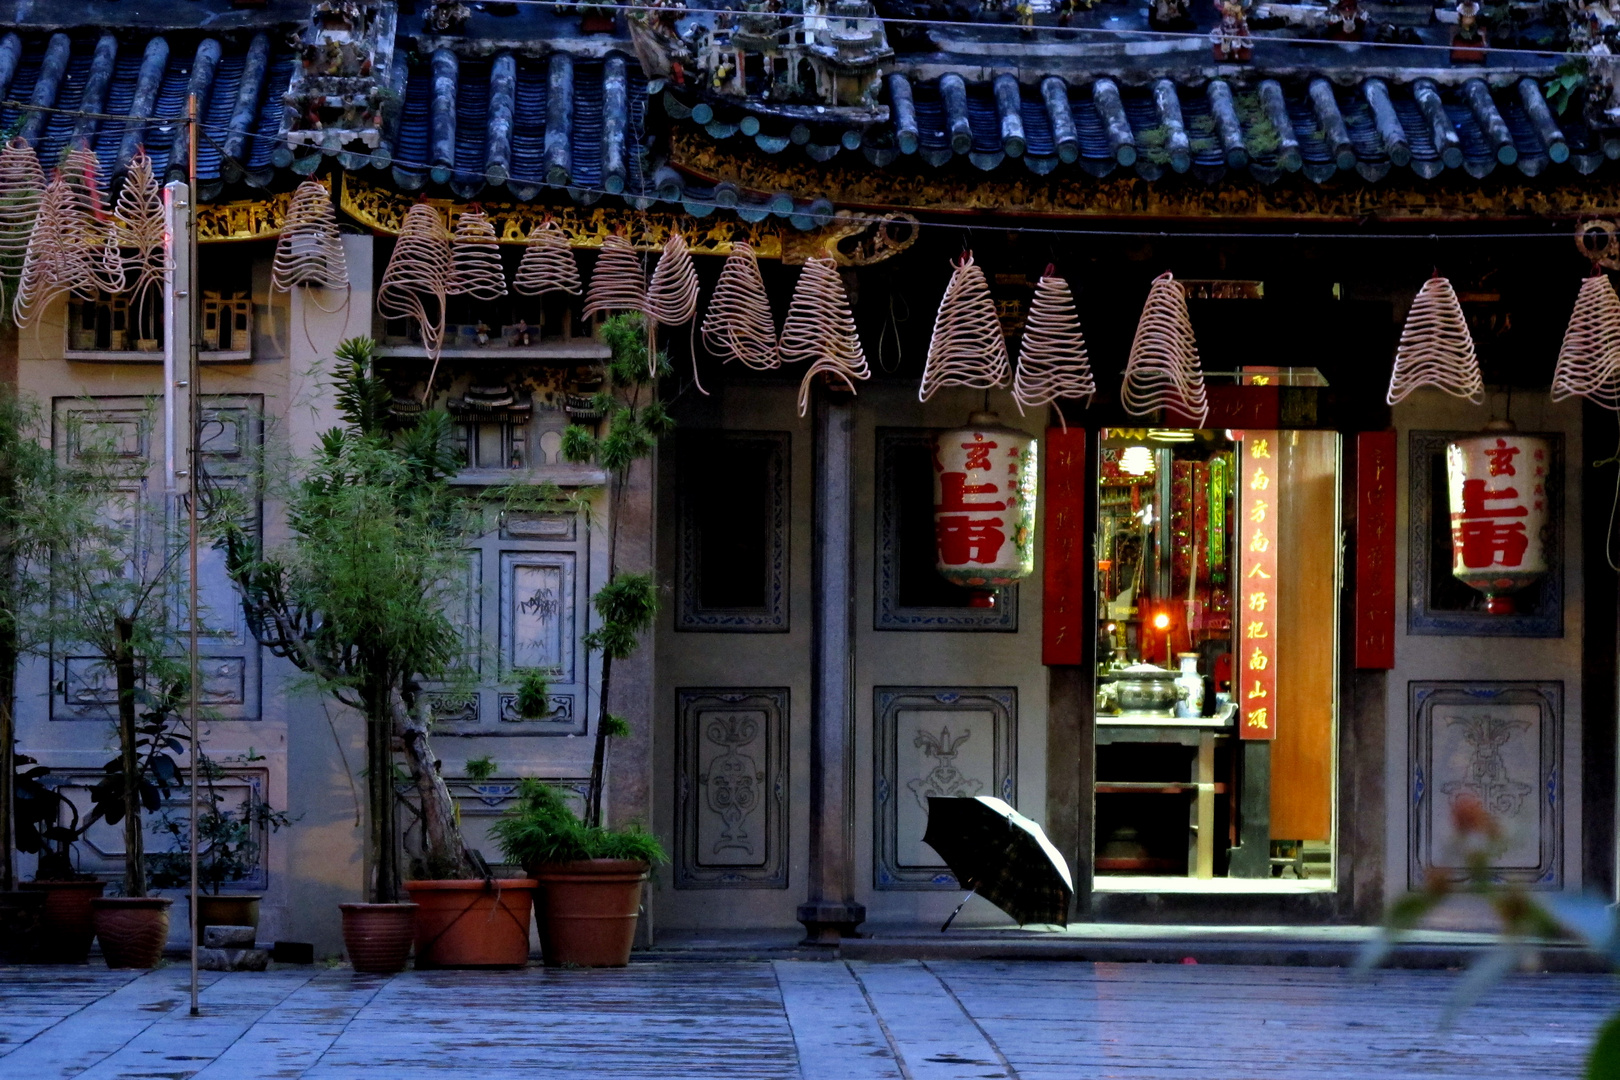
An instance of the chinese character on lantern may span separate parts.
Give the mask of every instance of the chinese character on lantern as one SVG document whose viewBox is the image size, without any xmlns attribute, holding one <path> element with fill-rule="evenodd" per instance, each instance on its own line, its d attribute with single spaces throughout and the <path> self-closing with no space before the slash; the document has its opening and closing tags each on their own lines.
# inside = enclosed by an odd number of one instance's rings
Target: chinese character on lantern
<svg viewBox="0 0 1620 1080">
<path fill-rule="evenodd" d="M 1533 583 L 1547 571 L 1543 534 L 1546 523 L 1548 444 L 1544 439 L 1516 434 L 1508 429 L 1450 441 L 1446 450 L 1454 576 L 1486 595 L 1486 610 L 1494 614 L 1510 614 L 1516 609 L 1509 594 Z"/>
<path fill-rule="evenodd" d="M 969 588 L 982 589 L 1010 584 L 1033 572 L 1037 461 L 1037 444 L 1033 436 L 1001 425 L 994 413 L 973 413 L 966 427 L 940 432 L 935 441 L 934 513 L 938 571 L 950 581 Z"/>
</svg>

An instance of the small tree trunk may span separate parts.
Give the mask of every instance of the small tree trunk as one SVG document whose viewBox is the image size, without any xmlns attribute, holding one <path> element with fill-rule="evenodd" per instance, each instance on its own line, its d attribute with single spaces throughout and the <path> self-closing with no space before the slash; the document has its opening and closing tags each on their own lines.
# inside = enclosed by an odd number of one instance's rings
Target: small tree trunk
<svg viewBox="0 0 1620 1080">
<path fill-rule="evenodd" d="M 605 760 L 609 712 L 608 707 L 612 659 L 604 653 L 602 664 L 599 698 L 599 715 L 587 799 L 586 823 L 593 827 L 602 825 L 602 805 L 605 786 Z"/>
<path fill-rule="evenodd" d="M 136 718 L 136 661 L 132 644 L 134 625 L 132 620 L 121 618 L 116 621 L 116 646 L 114 665 L 118 704 L 118 727 L 123 778 L 125 862 L 124 893 L 130 897 L 145 897 L 147 892 L 144 859 L 144 837 L 139 788 L 139 763 L 136 742 L 137 733 Z"/>
<path fill-rule="evenodd" d="M 461 879 L 477 876 L 478 872 L 469 856 L 458 825 L 454 802 L 429 741 L 424 702 L 419 699 L 411 707 L 400 700 L 396 702 L 397 723 L 406 756 L 416 784 L 422 813 L 424 867 L 429 874 Z"/>
<path fill-rule="evenodd" d="M 368 811 L 371 852 L 374 860 L 370 893 L 372 903 L 399 903 L 401 888 L 399 849 L 396 824 L 392 742 L 393 717 L 389 699 L 384 692 L 365 696 L 366 704 Z"/>
</svg>

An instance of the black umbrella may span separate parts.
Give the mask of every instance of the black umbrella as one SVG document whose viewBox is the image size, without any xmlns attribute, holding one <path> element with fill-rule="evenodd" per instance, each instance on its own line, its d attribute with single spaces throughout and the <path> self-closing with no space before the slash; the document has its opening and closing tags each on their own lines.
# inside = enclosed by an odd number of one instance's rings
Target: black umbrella
<svg viewBox="0 0 1620 1080">
<path fill-rule="evenodd" d="M 1074 888 L 1064 859 L 1047 838 L 1039 824 L 1017 812 L 1003 800 L 987 796 L 965 797 L 929 797 L 929 820 L 923 840 L 939 854 L 962 885 L 998 906 L 1022 925 L 1032 923 L 1065 924 Z M 946 930 L 962 907 L 960 903 L 941 929 Z"/>
</svg>

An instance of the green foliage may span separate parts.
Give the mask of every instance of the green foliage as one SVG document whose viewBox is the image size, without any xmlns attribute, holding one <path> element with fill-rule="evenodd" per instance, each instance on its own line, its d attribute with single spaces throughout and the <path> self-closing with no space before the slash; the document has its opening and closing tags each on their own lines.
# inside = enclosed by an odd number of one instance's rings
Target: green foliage
<svg viewBox="0 0 1620 1080">
<path fill-rule="evenodd" d="M 597 450 L 597 439 L 584 425 L 571 424 L 563 429 L 560 453 L 564 460 L 576 464 L 594 461 Z"/>
<path fill-rule="evenodd" d="M 197 764 L 205 790 L 199 793 L 202 806 L 197 822 L 199 852 L 198 867 L 198 887 L 217 895 L 226 883 L 244 880 L 258 867 L 261 850 L 260 836 L 292 824 L 290 815 L 246 794 L 237 808 L 225 807 L 226 796 L 217 789 L 217 782 L 227 774 L 220 765 L 203 754 Z M 189 823 L 188 817 L 165 807 L 156 821 L 157 832 L 170 838 L 171 850 L 149 856 L 153 885 L 162 888 L 185 887 L 190 880 Z"/>
<path fill-rule="evenodd" d="M 464 772 L 467 778 L 476 783 L 480 783 L 489 779 L 498 771 L 498 765 L 489 754 L 481 757 L 468 760 L 464 767 Z"/>
<path fill-rule="evenodd" d="M 1588 79 L 1585 58 L 1577 58 L 1560 63 L 1552 76 L 1543 85 L 1543 93 L 1549 104 L 1558 115 L 1563 115 L 1579 91 L 1587 85 Z"/>
<path fill-rule="evenodd" d="M 545 716 L 551 711 L 549 681 L 539 668 L 529 668 L 524 670 L 523 675 L 517 690 L 515 704 L 519 715 L 526 719 L 537 719 Z"/>
<path fill-rule="evenodd" d="M 139 714 L 134 741 L 136 763 L 135 784 L 139 803 L 147 812 L 158 813 L 164 800 L 180 783 L 181 763 L 172 755 L 185 753 L 188 736 L 182 734 L 181 710 L 188 698 L 186 680 L 177 677 L 154 695 L 140 690 L 136 695 L 149 706 Z M 90 790 L 92 809 L 86 823 L 86 829 L 100 819 L 117 826 L 126 814 L 124 758 L 120 755 L 104 763 L 102 778 Z"/>
<path fill-rule="evenodd" d="M 667 856 L 655 837 L 635 825 L 620 831 L 585 825 L 572 811 L 557 788 L 533 779 L 525 779 L 522 783 L 515 804 L 490 828 L 506 860 L 529 868 L 545 864 L 594 859 L 623 859 L 654 863 L 668 862 Z"/>
<path fill-rule="evenodd" d="M 650 574 L 625 574 L 617 575 L 594 595 L 592 602 L 601 622 L 597 629 L 585 635 L 583 639 L 587 648 L 602 652 L 610 660 L 623 660 L 634 653 L 640 635 L 651 626 L 658 609 L 657 588 Z"/>
<path fill-rule="evenodd" d="M 1620 1080 L 1620 1014 L 1610 1018 L 1600 1030 L 1590 1052 L 1584 1074 L 1585 1080 Z"/>
<path fill-rule="evenodd" d="M 602 727 L 608 738 L 628 738 L 632 732 L 630 725 L 624 717 L 609 713 L 602 722 Z"/>
</svg>

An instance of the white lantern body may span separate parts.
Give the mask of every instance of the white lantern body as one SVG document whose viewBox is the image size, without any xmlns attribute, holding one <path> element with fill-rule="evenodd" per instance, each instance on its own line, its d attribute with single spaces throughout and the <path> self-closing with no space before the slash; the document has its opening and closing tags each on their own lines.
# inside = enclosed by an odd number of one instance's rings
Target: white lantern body
<svg viewBox="0 0 1620 1080">
<path fill-rule="evenodd" d="M 934 492 L 937 568 L 946 579 L 968 588 L 983 588 L 1009 585 L 1033 573 L 1037 484 L 1037 441 L 1033 436 L 1001 425 L 995 413 L 975 412 L 964 427 L 941 432 L 935 437 Z"/>
<path fill-rule="evenodd" d="M 1484 434 L 1454 440 L 1447 445 L 1448 488 L 1454 576 L 1487 596 L 1487 611 L 1506 615 L 1516 610 L 1508 594 L 1531 585 L 1547 571 L 1545 540 L 1549 502 L 1547 490 L 1552 455 L 1546 439 L 1490 430 Z"/>
</svg>

